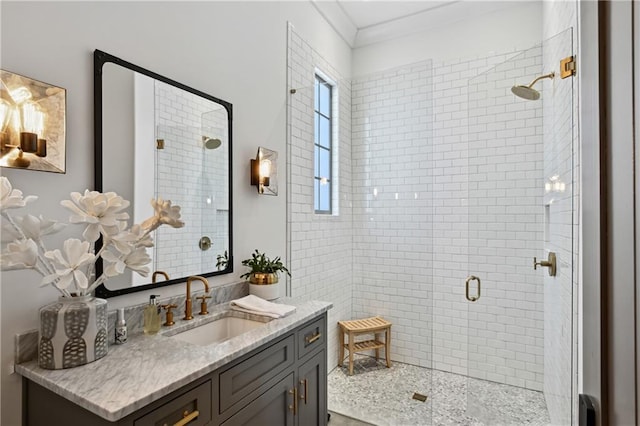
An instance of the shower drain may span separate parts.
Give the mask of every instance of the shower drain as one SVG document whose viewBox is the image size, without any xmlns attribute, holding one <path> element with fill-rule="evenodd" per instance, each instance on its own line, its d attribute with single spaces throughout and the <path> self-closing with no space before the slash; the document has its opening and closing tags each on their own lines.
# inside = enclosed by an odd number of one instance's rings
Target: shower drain
<svg viewBox="0 0 640 426">
<path fill-rule="evenodd" d="M 412 397 L 412 399 L 418 400 L 422 402 L 424 402 L 426 401 L 428 397 L 425 395 L 418 393 L 414 393 Z"/>
</svg>

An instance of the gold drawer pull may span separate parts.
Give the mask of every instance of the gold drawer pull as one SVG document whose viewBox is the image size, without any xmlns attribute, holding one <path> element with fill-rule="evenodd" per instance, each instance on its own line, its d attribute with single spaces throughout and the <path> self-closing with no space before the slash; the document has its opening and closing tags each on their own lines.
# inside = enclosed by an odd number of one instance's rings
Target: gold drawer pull
<svg viewBox="0 0 640 426">
<path fill-rule="evenodd" d="M 309 335 L 305 337 L 305 340 L 307 344 L 310 344 L 318 340 L 322 336 L 320 332 L 317 332 L 317 333 L 311 336 L 309 336 Z"/>
<path fill-rule="evenodd" d="M 308 385 L 308 381 L 305 379 L 303 379 L 299 381 L 301 385 L 304 385 L 304 394 L 299 396 L 302 401 L 303 399 L 305 406 L 307 403 Z"/>
<path fill-rule="evenodd" d="M 199 416 L 199 412 L 200 411 L 196 410 L 189 414 L 188 411 L 185 411 L 183 419 L 174 424 L 174 426 L 184 426 L 186 425 Z"/>
<path fill-rule="evenodd" d="M 298 402 L 297 387 L 295 387 L 291 390 L 289 390 L 289 394 L 293 394 L 293 405 L 289 405 L 289 409 L 292 411 L 294 416 L 297 415 L 298 407 Z"/>
</svg>

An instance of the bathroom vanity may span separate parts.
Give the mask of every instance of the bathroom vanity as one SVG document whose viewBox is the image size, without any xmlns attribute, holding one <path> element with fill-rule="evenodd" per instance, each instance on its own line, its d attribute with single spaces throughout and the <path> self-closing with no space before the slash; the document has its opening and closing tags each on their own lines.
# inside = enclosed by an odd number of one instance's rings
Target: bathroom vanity
<svg viewBox="0 0 640 426">
<path fill-rule="evenodd" d="M 175 339 L 168 333 L 154 336 L 136 335 L 125 345 L 110 347 L 108 355 L 103 359 L 81 367 L 65 370 L 43 370 L 33 361 L 17 366 L 17 372 L 23 375 L 23 425 L 31 426 L 56 424 L 75 425 L 294 425 L 325 425 L 327 421 L 326 312 L 332 304 L 323 302 L 296 303 L 297 310 L 292 315 L 272 321 L 239 336 L 217 344 L 200 346 Z"/>
</svg>

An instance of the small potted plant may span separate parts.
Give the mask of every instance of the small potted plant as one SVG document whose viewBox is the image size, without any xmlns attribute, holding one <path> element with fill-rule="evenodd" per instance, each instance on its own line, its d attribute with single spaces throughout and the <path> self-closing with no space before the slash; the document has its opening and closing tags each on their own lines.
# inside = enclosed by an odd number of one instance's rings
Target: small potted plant
<svg viewBox="0 0 640 426">
<path fill-rule="evenodd" d="M 250 268 L 250 271 L 242 275 L 241 278 L 248 278 L 250 283 L 250 293 L 267 300 L 272 300 L 279 297 L 279 288 L 278 284 L 279 280 L 278 276 L 280 272 L 284 272 L 291 277 L 290 272 L 282 262 L 279 256 L 272 260 L 263 253 L 261 253 L 256 249 L 251 258 L 242 261 L 242 265 Z"/>
<path fill-rule="evenodd" d="M 216 267 L 218 271 L 226 269 L 229 265 L 230 260 L 228 256 L 228 252 L 226 249 L 223 255 L 218 254 L 217 256 L 217 260 Z"/>
</svg>

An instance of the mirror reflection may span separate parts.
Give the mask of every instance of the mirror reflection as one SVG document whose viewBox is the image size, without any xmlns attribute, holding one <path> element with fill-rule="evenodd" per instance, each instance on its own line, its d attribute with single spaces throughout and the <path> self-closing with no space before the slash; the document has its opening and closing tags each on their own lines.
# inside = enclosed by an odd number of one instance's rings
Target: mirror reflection
<svg viewBox="0 0 640 426">
<path fill-rule="evenodd" d="M 231 104 L 220 100 L 96 50 L 96 115 L 101 110 L 100 118 L 96 120 L 96 148 L 96 189 L 103 191 L 114 191 L 130 201 L 129 215 L 133 223 L 139 223 L 154 212 L 149 201 L 159 196 L 182 207 L 183 228 L 162 227 L 154 233 L 155 246 L 149 250 L 152 271 L 163 271 L 170 277 L 167 282 L 164 274 L 155 274 L 158 282 L 152 285 L 152 277 L 141 277 L 131 271 L 109 280 L 97 296 L 106 297 L 155 287 L 181 281 L 191 275 L 213 275 L 232 272 L 232 262 L 216 268 L 217 256 L 232 255 L 231 246 Z"/>
</svg>

